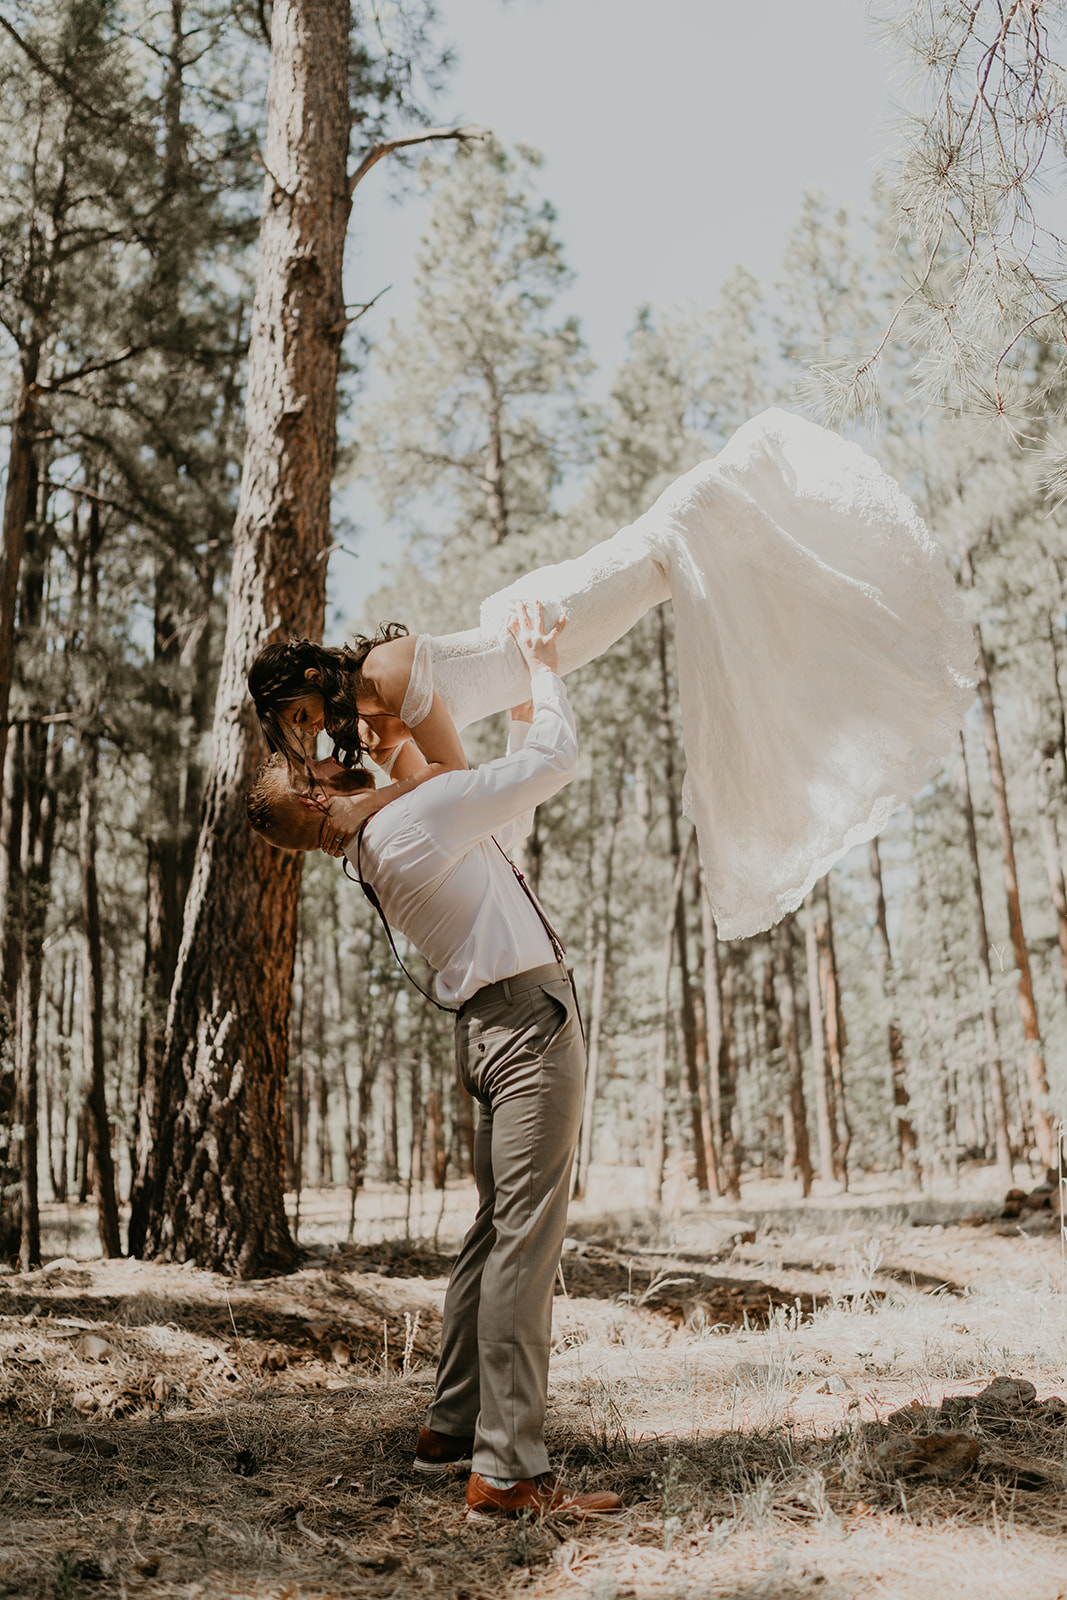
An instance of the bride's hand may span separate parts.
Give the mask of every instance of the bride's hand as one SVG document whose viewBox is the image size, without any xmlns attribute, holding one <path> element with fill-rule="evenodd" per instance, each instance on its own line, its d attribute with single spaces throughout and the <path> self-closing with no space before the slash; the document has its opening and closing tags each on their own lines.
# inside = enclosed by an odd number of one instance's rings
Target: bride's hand
<svg viewBox="0 0 1067 1600">
<path fill-rule="evenodd" d="M 531 673 L 542 667 L 553 672 L 558 672 L 558 655 L 557 642 L 566 622 L 566 616 L 561 614 L 553 628 L 546 632 L 544 622 L 543 608 L 540 602 L 519 602 L 508 622 L 508 628 L 514 637 Z"/>
</svg>

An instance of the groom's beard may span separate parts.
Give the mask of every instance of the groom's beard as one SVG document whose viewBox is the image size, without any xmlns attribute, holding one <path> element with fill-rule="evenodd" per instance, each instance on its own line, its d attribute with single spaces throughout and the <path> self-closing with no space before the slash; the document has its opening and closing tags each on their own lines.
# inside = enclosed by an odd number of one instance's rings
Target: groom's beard
<svg viewBox="0 0 1067 1600">
<path fill-rule="evenodd" d="M 337 795 L 346 795 L 373 788 L 375 785 L 369 774 L 363 769 L 345 769 L 331 776 L 328 782 L 330 790 Z"/>
</svg>

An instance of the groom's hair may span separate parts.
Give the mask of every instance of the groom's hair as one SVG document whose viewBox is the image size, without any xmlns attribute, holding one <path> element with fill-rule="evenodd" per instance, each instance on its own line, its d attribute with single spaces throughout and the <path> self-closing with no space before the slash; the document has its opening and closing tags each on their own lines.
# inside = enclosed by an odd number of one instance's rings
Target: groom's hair
<svg viewBox="0 0 1067 1600">
<path fill-rule="evenodd" d="M 317 848 L 320 825 L 319 813 L 313 808 L 303 804 L 291 786 L 288 763 L 282 754 L 276 752 L 260 765 L 246 799 L 246 813 L 251 828 L 274 847 L 291 851 L 305 851 Z M 374 779 L 367 773 L 365 787 L 373 787 Z"/>
</svg>

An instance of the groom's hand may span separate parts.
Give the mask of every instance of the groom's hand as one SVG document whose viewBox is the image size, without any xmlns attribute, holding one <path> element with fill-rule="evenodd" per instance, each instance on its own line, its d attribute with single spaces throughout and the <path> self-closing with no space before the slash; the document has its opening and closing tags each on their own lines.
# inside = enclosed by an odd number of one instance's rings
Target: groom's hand
<svg viewBox="0 0 1067 1600">
<path fill-rule="evenodd" d="M 557 642 L 566 622 L 565 616 L 561 615 L 553 628 L 546 631 L 544 623 L 543 608 L 540 602 L 519 602 L 509 620 L 508 626 L 526 662 L 531 675 L 537 670 L 544 669 L 554 672 L 558 672 L 558 655 Z"/>
</svg>

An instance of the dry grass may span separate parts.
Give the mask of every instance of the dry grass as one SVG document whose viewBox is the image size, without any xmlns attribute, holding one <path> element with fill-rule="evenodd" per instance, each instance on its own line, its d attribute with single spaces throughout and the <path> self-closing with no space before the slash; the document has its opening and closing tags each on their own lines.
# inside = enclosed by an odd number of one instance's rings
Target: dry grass
<svg viewBox="0 0 1067 1600">
<path fill-rule="evenodd" d="M 1040 1399 L 1067 1392 L 1067 1302 L 1058 1234 L 1040 1221 L 1000 1235 L 995 1227 L 873 1225 L 870 1214 L 776 1222 L 771 1209 L 754 1237 L 736 1243 L 737 1221 L 697 1210 L 675 1219 L 670 1244 L 647 1222 L 625 1238 L 587 1221 L 565 1255 L 552 1372 L 550 1447 L 572 1483 L 618 1487 L 628 1506 L 622 1517 L 579 1528 L 554 1521 L 472 1529 L 462 1520 L 463 1478 L 425 1488 L 408 1471 L 414 1434 L 429 1392 L 446 1262 L 432 1250 L 397 1245 L 334 1253 L 286 1279 L 239 1285 L 197 1270 L 84 1260 L 33 1274 L 0 1276 L 0 1595 L 52 1600 L 250 1596 L 294 1600 L 420 1596 L 464 1600 L 526 1595 L 542 1600 L 798 1600 L 945 1599 L 946 1585 L 970 1600 L 1053 1600 L 1067 1596 L 1067 1425 L 1056 1408 L 976 1409 L 967 1403 L 998 1372 L 1031 1379 Z M 904 1436 L 889 1416 L 912 1403 L 918 1434 L 965 1431 L 981 1446 L 977 1467 L 953 1482 L 898 1475 L 880 1447 Z"/>
</svg>

